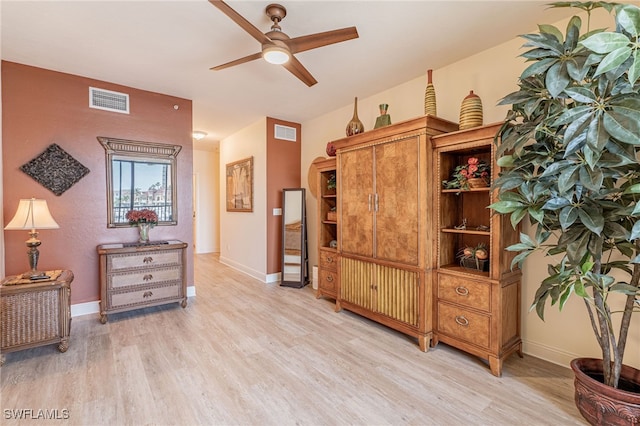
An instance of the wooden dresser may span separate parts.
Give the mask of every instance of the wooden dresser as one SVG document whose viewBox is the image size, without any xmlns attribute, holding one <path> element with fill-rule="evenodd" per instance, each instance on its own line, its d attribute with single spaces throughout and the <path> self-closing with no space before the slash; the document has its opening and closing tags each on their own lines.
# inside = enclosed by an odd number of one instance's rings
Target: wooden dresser
<svg viewBox="0 0 640 426">
<path fill-rule="evenodd" d="M 108 314 L 175 302 L 180 303 L 183 308 L 187 306 L 186 287 L 186 274 L 185 265 L 187 244 L 182 241 L 170 241 L 147 244 L 134 243 L 130 244 L 105 244 L 97 247 L 100 261 L 100 278 L 101 300 L 100 319 L 103 324 L 107 322 Z"/>
<path fill-rule="evenodd" d="M 20 276 L 6 277 L 0 286 L 0 303 L 1 353 L 6 353 L 46 345 L 58 343 L 58 350 L 65 353 L 69 346 L 70 327 L 71 321 L 70 298 L 71 291 L 70 287 L 74 277 L 73 273 L 68 270 L 46 272 L 52 279 L 40 281 L 22 280 Z"/>
</svg>

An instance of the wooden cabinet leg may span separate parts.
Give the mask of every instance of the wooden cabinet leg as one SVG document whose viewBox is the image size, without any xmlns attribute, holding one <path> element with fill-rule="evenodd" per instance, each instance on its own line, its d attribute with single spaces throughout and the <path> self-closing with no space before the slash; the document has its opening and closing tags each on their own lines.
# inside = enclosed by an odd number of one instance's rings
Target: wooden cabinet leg
<svg viewBox="0 0 640 426">
<path fill-rule="evenodd" d="M 492 374 L 497 377 L 501 377 L 502 369 L 502 359 L 497 357 L 489 356 L 489 360 L 490 368 Z"/>
<path fill-rule="evenodd" d="M 340 303 L 340 301 L 338 300 L 336 300 L 335 309 L 334 307 L 335 312 L 340 312 L 342 309 Z"/>
<path fill-rule="evenodd" d="M 422 352 L 427 352 L 430 346 L 431 338 L 428 336 L 418 336 L 419 347 Z"/>
</svg>

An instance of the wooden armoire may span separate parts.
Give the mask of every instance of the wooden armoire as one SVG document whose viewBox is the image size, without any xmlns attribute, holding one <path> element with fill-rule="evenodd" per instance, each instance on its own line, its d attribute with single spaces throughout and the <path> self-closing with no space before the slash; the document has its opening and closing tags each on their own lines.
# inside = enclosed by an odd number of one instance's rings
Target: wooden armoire
<svg viewBox="0 0 640 426">
<path fill-rule="evenodd" d="M 433 174 L 431 170 L 433 150 L 429 144 L 432 136 L 457 130 L 458 124 L 433 116 L 423 116 L 332 142 L 337 149 L 338 197 L 338 249 L 340 260 L 338 270 L 340 281 L 336 303 L 337 310 L 344 308 L 417 338 L 421 350 L 426 351 L 432 338 L 432 311 L 431 270 L 434 266 L 431 242 L 433 238 L 432 210 L 435 188 L 439 187 L 431 181 Z"/>
</svg>

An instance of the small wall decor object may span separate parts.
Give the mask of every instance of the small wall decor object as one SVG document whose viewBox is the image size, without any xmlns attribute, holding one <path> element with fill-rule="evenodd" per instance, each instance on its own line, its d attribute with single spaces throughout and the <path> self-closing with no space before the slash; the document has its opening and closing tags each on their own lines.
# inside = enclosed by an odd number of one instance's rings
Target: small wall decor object
<svg viewBox="0 0 640 426">
<path fill-rule="evenodd" d="M 226 165 L 226 211 L 245 212 L 253 212 L 253 157 L 249 157 Z"/>
<path fill-rule="evenodd" d="M 380 111 L 380 115 L 381 116 L 377 117 L 376 122 L 374 128 L 378 128 L 390 125 L 391 121 L 390 117 L 387 112 L 388 110 L 389 105 L 387 104 L 380 104 L 379 107 Z"/>
<path fill-rule="evenodd" d="M 459 124 L 459 129 L 463 130 L 475 127 L 482 126 L 483 122 L 483 109 L 480 97 L 471 90 L 469 94 L 464 99 L 461 106 Z"/>
<path fill-rule="evenodd" d="M 39 155 L 20 167 L 21 170 L 56 195 L 59 196 L 82 178 L 89 173 L 89 169 L 83 165 L 55 143 L 49 146 Z"/>
<path fill-rule="evenodd" d="M 437 116 L 436 99 L 436 95 L 434 86 L 432 82 L 432 70 L 430 68 L 427 72 L 427 85 L 425 91 L 425 98 L 424 111 L 425 115 L 430 115 Z"/>
<path fill-rule="evenodd" d="M 336 149 L 333 143 L 334 142 L 328 142 L 326 148 L 326 153 L 331 157 L 335 157 L 336 155 Z"/>
<path fill-rule="evenodd" d="M 359 120 L 357 112 L 357 97 L 355 97 L 354 106 L 354 111 L 353 116 L 351 120 L 347 125 L 346 130 L 346 136 L 350 136 L 364 132 L 364 128 L 363 123 Z"/>
</svg>

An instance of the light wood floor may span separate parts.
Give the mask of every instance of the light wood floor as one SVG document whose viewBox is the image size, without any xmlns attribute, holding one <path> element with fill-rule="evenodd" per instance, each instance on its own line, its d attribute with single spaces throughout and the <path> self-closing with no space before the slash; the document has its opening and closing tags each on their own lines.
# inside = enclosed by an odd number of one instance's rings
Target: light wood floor
<svg viewBox="0 0 640 426">
<path fill-rule="evenodd" d="M 73 318 L 70 349 L 62 355 L 54 345 L 6 354 L 6 361 L 1 370 L 1 424 L 155 425 L 406 425 L 560 425 L 585 424 L 574 406 L 572 375 L 570 370 L 527 356 L 522 359 L 513 356 L 506 361 L 502 378 L 493 377 L 484 362 L 441 344 L 424 354 L 412 339 L 346 311 L 335 313 L 332 301 L 315 298 L 312 286 L 296 289 L 261 283 L 217 262 L 215 255 L 196 255 L 196 295 L 185 310 L 174 304 L 110 316 L 107 325 L 100 324 L 97 314 Z M 57 410 L 59 418 L 68 413 L 68 420 L 38 420 L 16 422 L 8 418 L 8 410 Z"/>
</svg>

